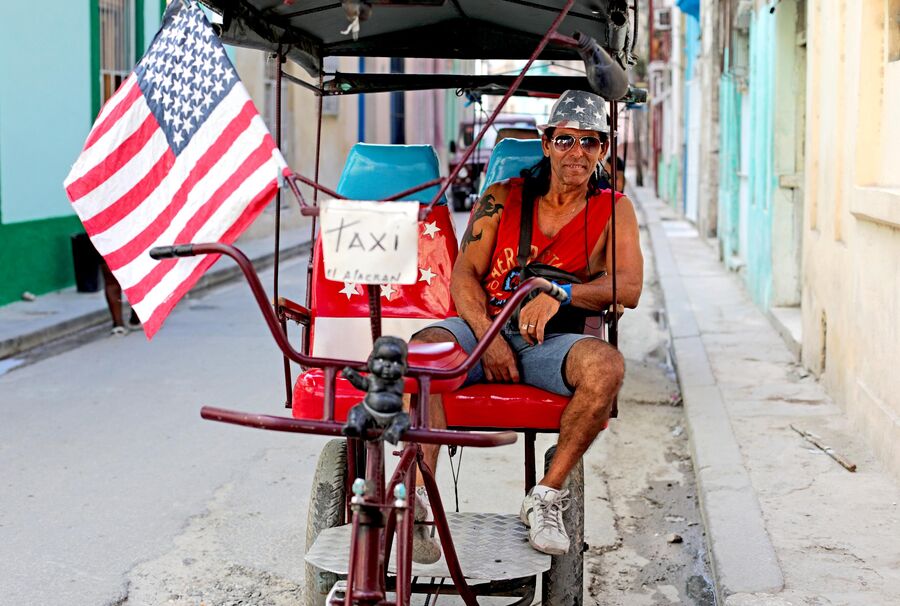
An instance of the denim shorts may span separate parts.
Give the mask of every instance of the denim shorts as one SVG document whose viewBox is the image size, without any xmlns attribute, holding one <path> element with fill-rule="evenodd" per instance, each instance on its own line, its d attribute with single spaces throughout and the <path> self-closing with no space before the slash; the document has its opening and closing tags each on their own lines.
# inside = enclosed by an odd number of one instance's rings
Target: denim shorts
<svg viewBox="0 0 900 606">
<path fill-rule="evenodd" d="M 504 327 L 501 332 L 502 337 L 506 339 L 517 358 L 522 382 L 541 389 L 564 396 L 571 396 L 573 392 L 566 382 L 564 376 L 564 363 L 569 351 L 577 341 L 588 338 L 597 338 L 589 335 L 565 333 L 547 335 L 543 343 L 530 346 L 518 332 Z M 452 333 L 458 343 L 468 354 L 476 348 L 477 340 L 469 325 L 460 317 L 451 317 L 431 325 L 426 328 L 440 328 Z M 487 380 L 480 360 L 469 372 L 465 384 L 483 383 Z"/>
</svg>

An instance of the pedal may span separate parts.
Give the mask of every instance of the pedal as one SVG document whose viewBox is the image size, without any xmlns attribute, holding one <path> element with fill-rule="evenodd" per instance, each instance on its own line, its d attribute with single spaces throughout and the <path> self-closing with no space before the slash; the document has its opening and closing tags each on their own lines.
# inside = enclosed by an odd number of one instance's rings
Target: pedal
<svg viewBox="0 0 900 606">
<path fill-rule="evenodd" d="M 326 597 L 325 604 L 331 606 L 339 606 L 344 604 L 347 591 L 347 584 L 346 580 L 338 580 L 329 591 Z"/>
</svg>

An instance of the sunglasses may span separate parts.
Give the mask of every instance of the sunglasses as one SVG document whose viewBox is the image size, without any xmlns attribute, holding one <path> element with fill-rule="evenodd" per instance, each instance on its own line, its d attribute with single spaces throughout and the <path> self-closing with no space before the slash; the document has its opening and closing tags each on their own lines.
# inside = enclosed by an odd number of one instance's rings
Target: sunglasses
<svg viewBox="0 0 900 606">
<path fill-rule="evenodd" d="M 601 142 L 599 138 L 595 136 L 583 136 L 579 138 L 569 134 L 556 135 L 552 140 L 555 149 L 560 152 L 566 152 L 571 150 L 574 146 L 577 139 L 583 151 L 588 154 L 592 154 L 598 152 L 601 146 Z"/>
</svg>

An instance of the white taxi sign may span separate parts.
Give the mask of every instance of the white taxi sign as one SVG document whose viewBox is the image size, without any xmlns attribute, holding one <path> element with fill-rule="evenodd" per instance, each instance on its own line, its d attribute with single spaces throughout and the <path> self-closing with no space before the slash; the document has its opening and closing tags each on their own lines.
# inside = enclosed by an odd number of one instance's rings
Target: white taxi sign
<svg viewBox="0 0 900 606">
<path fill-rule="evenodd" d="M 394 284 L 407 285 L 414 284 L 418 277 L 418 218 L 419 204 L 412 202 L 383 202 L 340 200 L 325 200 L 320 203 L 321 236 L 323 247 L 325 276 L 328 280 L 349 282 L 359 284 Z"/>
</svg>

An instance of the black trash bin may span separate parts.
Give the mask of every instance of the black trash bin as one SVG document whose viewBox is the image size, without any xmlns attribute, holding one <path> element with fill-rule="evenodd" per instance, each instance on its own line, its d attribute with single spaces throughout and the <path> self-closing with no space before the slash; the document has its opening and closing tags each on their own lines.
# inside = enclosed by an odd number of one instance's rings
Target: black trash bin
<svg viewBox="0 0 900 606">
<path fill-rule="evenodd" d="M 97 292 L 100 287 L 100 266 L 101 258 L 85 232 L 71 235 L 71 241 L 77 292 Z"/>
</svg>

